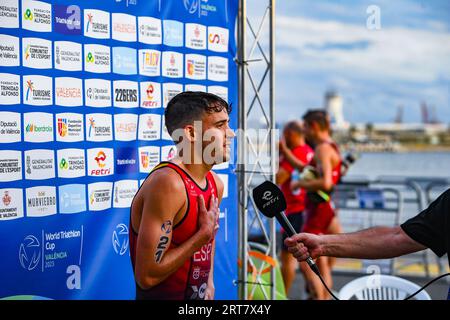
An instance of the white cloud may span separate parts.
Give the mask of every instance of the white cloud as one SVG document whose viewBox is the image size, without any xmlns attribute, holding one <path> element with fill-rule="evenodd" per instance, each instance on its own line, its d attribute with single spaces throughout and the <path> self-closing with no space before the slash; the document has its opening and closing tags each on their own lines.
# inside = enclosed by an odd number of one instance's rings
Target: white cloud
<svg viewBox="0 0 450 320">
<path fill-rule="evenodd" d="M 330 73 L 337 72 L 356 73 L 367 79 L 373 79 L 388 78 L 392 80 L 420 82 L 431 82 L 443 77 L 448 78 L 450 74 L 450 33 L 441 31 L 434 31 L 411 29 L 400 27 L 383 28 L 377 31 L 368 30 L 365 25 L 358 25 L 334 21 L 327 21 L 296 17 L 278 16 L 277 21 L 277 47 L 278 45 L 276 67 L 284 71 L 292 72 L 322 70 Z M 327 49 L 321 49 L 330 44 L 347 44 L 369 42 L 369 46 L 350 50 L 337 48 Z"/>
</svg>

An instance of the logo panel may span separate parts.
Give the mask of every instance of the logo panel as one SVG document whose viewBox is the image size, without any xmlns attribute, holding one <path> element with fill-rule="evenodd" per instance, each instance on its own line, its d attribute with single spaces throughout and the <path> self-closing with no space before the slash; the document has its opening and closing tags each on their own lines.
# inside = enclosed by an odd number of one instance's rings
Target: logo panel
<svg viewBox="0 0 450 320">
<path fill-rule="evenodd" d="M 23 103 L 28 105 L 41 106 L 53 105 L 53 89 L 52 78 L 50 77 L 35 75 L 22 76 L 23 82 L 23 89 L 24 87 L 23 96 Z"/>
<path fill-rule="evenodd" d="M 21 117 L 20 113 L 8 112 L 0 112 L 0 143 L 6 143 L 21 142 Z"/>
<path fill-rule="evenodd" d="M 11 74 L 4 73 L 0 73 L 0 105 L 5 105 L 20 104 L 20 76 Z"/>
<path fill-rule="evenodd" d="M 32 180 L 41 180 L 53 178 L 55 177 L 55 163 L 54 152 L 53 150 L 39 149 L 33 150 L 28 150 L 24 152 L 25 162 L 25 168 L 24 166 L 25 174 L 25 178 Z"/>
<path fill-rule="evenodd" d="M 97 183 L 93 183 L 88 185 L 88 195 L 89 211 L 96 211 L 105 210 L 111 208 L 111 204 L 113 184 L 112 182 L 101 182 Z"/>
<path fill-rule="evenodd" d="M 134 108 L 139 106 L 138 97 L 138 82 L 123 80 L 113 81 L 114 93 L 114 106 L 124 108 Z"/>
<path fill-rule="evenodd" d="M 63 185 L 58 188 L 59 194 L 59 212 L 63 214 L 70 214 L 75 213 L 82 212 L 86 211 L 86 196 L 85 194 L 86 190 L 86 186 L 83 184 L 70 184 L 66 185 Z"/>
<path fill-rule="evenodd" d="M 132 200 L 138 189 L 138 180 L 122 180 L 114 182 L 113 208 L 130 208 Z"/>
<path fill-rule="evenodd" d="M 136 22 L 136 17 L 131 15 L 120 13 L 112 13 L 112 38 L 116 40 L 128 42 L 136 42 L 137 37 Z"/>
<path fill-rule="evenodd" d="M 138 140 L 145 140 L 150 141 L 159 140 L 160 138 L 161 115 L 155 114 L 143 114 L 139 116 L 139 129 Z"/>
<path fill-rule="evenodd" d="M 186 23 L 186 47 L 188 48 L 200 50 L 206 50 L 206 27 L 203 25 L 191 23 Z"/>
<path fill-rule="evenodd" d="M 67 142 L 76 142 L 83 141 L 84 139 L 83 115 L 74 113 L 61 113 L 55 115 L 56 140 L 56 141 Z"/>
<path fill-rule="evenodd" d="M 191 79 L 198 80 L 202 80 L 206 79 L 206 56 L 193 54 L 188 54 L 186 55 L 185 64 L 185 70 L 186 78 Z"/>
<path fill-rule="evenodd" d="M 106 176 L 114 174 L 114 153 L 113 149 L 109 148 L 95 148 L 87 150 L 88 158 L 88 176 Z"/>
<path fill-rule="evenodd" d="M 24 141 L 29 142 L 49 142 L 53 141 L 53 115 L 49 113 L 35 112 L 31 112 L 29 113 L 24 113 Z"/>
<path fill-rule="evenodd" d="M 7 188 L 5 189 L 0 189 L 0 199 L 1 197 L 0 206 L 0 221 L 7 220 L 11 220 L 23 217 L 24 216 L 23 203 L 23 190 L 15 188 Z"/>
<path fill-rule="evenodd" d="M 22 28 L 27 30 L 41 32 L 52 32 L 52 17 L 51 4 L 43 2 L 31 0 L 22 0 Z"/>
<path fill-rule="evenodd" d="M 67 71 L 82 71 L 82 48 L 81 44 L 73 42 L 63 41 L 54 41 L 54 57 L 55 69 Z"/>
<path fill-rule="evenodd" d="M 229 33 L 228 29 L 226 29 L 218 27 L 208 27 L 208 49 L 212 51 L 219 52 L 228 52 Z"/>
<path fill-rule="evenodd" d="M 140 85 L 141 99 L 140 106 L 143 108 L 149 108 L 147 109 L 156 108 L 160 108 L 162 107 L 161 98 L 161 84 L 156 82 L 141 82 Z"/>
<path fill-rule="evenodd" d="M 139 150 L 139 169 L 141 173 L 149 173 L 160 161 L 160 149 L 159 147 L 151 146 L 148 146 L 144 147 L 140 147 Z"/>
<path fill-rule="evenodd" d="M 55 26 L 54 30 L 59 33 L 67 35 L 81 35 L 81 10 L 79 6 L 75 5 L 66 6 L 64 5 L 54 4 L 53 7 L 54 27 Z"/>
<path fill-rule="evenodd" d="M 139 51 L 139 74 L 149 76 L 160 76 L 161 54 L 161 52 L 156 50 L 143 49 Z"/>
<path fill-rule="evenodd" d="M 110 73 L 111 69 L 110 48 L 107 46 L 92 44 L 86 44 L 84 47 L 84 55 L 85 71 L 95 73 Z"/>
<path fill-rule="evenodd" d="M 82 81 L 81 79 L 66 77 L 55 78 L 55 104 L 57 105 L 70 107 L 81 106 L 83 105 L 83 96 Z"/>
<path fill-rule="evenodd" d="M 208 80 L 224 82 L 222 81 L 228 81 L 228 59 L 220 57 L 213 56 L 208 58 Z"/>
<path fill-rule="evenodd" d="M 99 79 L 85 79 L 85 102 L 86 106 L 95 107 L 111 107 L 111 83 L 109 80 Z"/>
<path fill-rule="evenodd" d="M 4 182 L 20 180 L 22 179 L 22 156 L 21 151 L 11 150 L 0 150 L 0 182 Z"/>
<path fill-rule="evenodd" d="M 183 77 L 183 54 L 171 51 L 167 51 L 162 53 L 162 75 L 166 77 L 175 78 L 179 78 Z"/>
<path fill-rule="evenodd" d="M 0 34 L 0 66 L 20 66 L 19 51 L 19 38 L 7 35 Z M 1 16 L 1 8 L 0 10 L 0 18 Z"/>
<path fill-rule="evenodd" d="M 0 28 L 19 28 L 19 7 L 18 0 L 2 0 L 2 4 L 0 7 Z"/>
<path fill-rule="evenodd" d="M 164 20 L 163 23 L 163 35 L 164 35 L 163 39 L 164 45 L 176 47 L 182 47 L 184 43 L 183 34 L 183 23 L 173 20 Z"/>
<path fill-rule="evenodd" d="M 137 128 L 138 119 L 138 115 L 132 114 L 114 114 L 114 122 L 115 140 L 120 141 L 131 141 L 136 140 Z"/>
<path fill-rule="evenodd" d="M 92 9 L 85 9 L 84 12 L 84 35 L 88 37 L 99 39 L 110 39 L 110 14 L 104 11 Z"/>
<path fill-rule="evenodd" d="M 138 35 L 139 39 L 139 42 L 147 44 L 162 44 L 162 31 L 161 20 L 156 18 L 148 17 L 138 17 L 138 21 L 139 31 Z"/>
<path fill-rule="evenodd" d="M 162 84 L 163 90 L 163 96 L 164 108 L 166 108 L 169 101 L 175 96 L 183 91 L 183 85 L 175 83 L 164 83 Z"/>
<path fill-rule="evenodd" d="M 57 150 L 57 159 L 58 177 L 63 178 L 75 178 L 85 176 L 85 168 L 86 166 L 84 150 L 82 149 L 74 149 L 70 148 L 68 149 L 63 149 Z"/>
<path fill-rule="evenodd" d="M 93 113 L 91 114 L 86 114 L 86 121 L 85 119 L 86 127 L 86 140 L 89 141 L 101 142 L 106 141 L 112 141 L 112 115 L 109 114 Z"/>
<path fill-rule="evenodd" d="M 125 75 L 133 75 L 137 74 L 136 50 L 134 49 L 123 47 L 112 47 L 113 57 L 113 73 Z"/>
<path fill-rule="evenodd" d="M 57 213 L 56 206 L 56 187 L 52 186 L 40 186 L 36 187 L 26 188 L 26 215 L 29 217 L 39 217 L 52 215 Z"/>
</svg>

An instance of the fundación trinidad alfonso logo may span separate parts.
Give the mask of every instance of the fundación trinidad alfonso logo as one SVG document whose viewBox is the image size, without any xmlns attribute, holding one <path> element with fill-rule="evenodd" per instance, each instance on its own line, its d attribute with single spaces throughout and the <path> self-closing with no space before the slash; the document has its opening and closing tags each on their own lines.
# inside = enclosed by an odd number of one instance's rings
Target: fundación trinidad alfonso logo
<svg viewBox="0 0 450 320">
<path fill-rule="evenodd" d="M 103 151 L 99 151 L 97 155 L 94 159 L 95 160 L 96 160 L 98 166 L 101 168 L 105 167 L 106 154 Z"/>
<path fill-rule="evenodd" d="M 88 22 L 86 28 L 86 32 L 89 32 L 89 28 L 93 22 L 93 16 L 91 13 L 87 15 L 88 19 Z"/>
<path fill-rule="evenodd" d="M 32 93 L 34 89 L 34 83 L 30 80 L 28 80 L 26 84 L 27 86 L 26 100 L 27 100 L 28 102 L 29 98 L 30 93 Z"/>
<path fill-rule="evenodd" d="M 29 20 L 32 21 L 34 17 L 31 10 L 29 9 L 27 9 L 24 14 L 24 16 L 25 20 Z"/>
<path fill-rule="evenodd" d="M 19 261 L 22 267 L 27 270 L 30 271 L 34 269 L 38 266 L 41 256 L 41 248 L 39 240 L 33 235 L 28 235 L 24 240 L 20 246 L 19 251 Z"/>
<path fill-rule="evenodd" d="M 113 247 L 116 253 L 120 255 L 124 255 L 127 252 L 129 244 L 129 240 L 128 233 L 129 235 L 128 227 L 124 224 L 122 223 L 117 225 L 115 230 L 113 232 L 112 237 L 112 241 Z"/>
<path fill-rule="evenodd" d="M 5 191 L 3 196 L 2 199 L 4 205 L 7 206 L 11 203 L 12 199 L 11 196 L 10 196 L 8 191 Z"/>
<path fill-rule="evenodd" d="M 90 52 L 89 51 L 86 57 L 86 62 L 91 63 L 93 63 L 95 59 L 94 58 L 93 54 Z"/>
<path fill-rule="evenodd" d="M 64 158 L 62 158 L 60 162 L 59 167 L 62 169 L 68 169 L 68 163 L 66 159 Z"/>
<path fill-rule="evenodd" d="M 58 125 L 57 123 L 58 129 L 58 133 L 61 137 L 65 137 L 67 133 L 67 119 L 61 118 L 58 119 Z"/>
</svg>

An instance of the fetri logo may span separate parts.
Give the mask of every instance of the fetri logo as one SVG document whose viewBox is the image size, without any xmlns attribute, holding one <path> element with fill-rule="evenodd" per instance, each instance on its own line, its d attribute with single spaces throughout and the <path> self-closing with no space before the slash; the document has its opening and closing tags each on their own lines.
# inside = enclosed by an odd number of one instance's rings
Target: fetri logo
<svg viewBox="0 0 450 320">
<path fill-rule="evenodd" d="M 106 155 L 103 151 L 100 151 L 94 159 L 95 161 L 96 159 L 97 164 L 100 168 L 104 168 L 106 164 L 105 165 Z"/>
<path fill-rule="evenodd" d="M 154 91 L 154 86 L 151 84 L 149 84 L 146 90 L 147 97 L 150 101 L 151 100 L 153 99 L 153 95 L 152 95 Z"/>
</svg>

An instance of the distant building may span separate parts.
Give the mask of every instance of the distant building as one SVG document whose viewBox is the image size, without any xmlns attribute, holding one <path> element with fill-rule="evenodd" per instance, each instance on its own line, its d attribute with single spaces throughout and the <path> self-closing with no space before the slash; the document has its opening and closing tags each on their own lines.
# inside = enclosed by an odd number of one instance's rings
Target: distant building
<svg viewBox="0 0 450 320">
<path fill-rule="evenodd" d="M 330 116 L 332 127 L 335 129 L 348 129 L 349 125 L 345 120 L 343 113 L 343 102 L 342 97 L 335 92 L 329 91 L 325 94 L 324 107 Z"/>
</svg>

